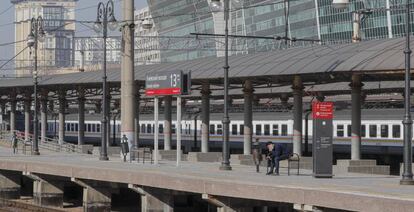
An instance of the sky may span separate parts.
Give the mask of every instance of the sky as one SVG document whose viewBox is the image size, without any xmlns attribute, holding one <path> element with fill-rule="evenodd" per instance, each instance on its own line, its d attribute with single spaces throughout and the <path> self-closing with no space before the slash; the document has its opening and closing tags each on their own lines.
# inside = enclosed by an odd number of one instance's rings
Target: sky
<svg viewBox="0 0 414 212">
<path fill-rule="evenodd" d="M 13 23 L 14 19 L 14 9 L 13 4 L 10 3 L 10 0 L 0 0 L 0 68 L 4 62 L 14 56 L 14 46 L 12 45 L 3 46 L 2 44 L 14 42 L 14 27 Z M 96 20 L 96 14 L 97 6 L 100 1 L 105 2 L 108 0 L 79 0 L 77 4 L 77 9 L 84 8 L 88 8 L 80 10 L 76 14 L 76 19 L 86 21 L 92 21 Z M 91 35 L 91 31 L 86 31 L 87 27 L 77 24 L 77 32 L 76 36 L 80 36 Z M 124 0 L 114 0 L 115 4 L 116 13 L 115 14 L 117 19 L 120 20 L 122 17 L 121 11 L 122 1 Z M 135 0 L 135 8 L 138 9 L 145 7 L 147 4 L 147 0 Z M 96 5 L 96 7 L 92 6 Z"/>
</svg>

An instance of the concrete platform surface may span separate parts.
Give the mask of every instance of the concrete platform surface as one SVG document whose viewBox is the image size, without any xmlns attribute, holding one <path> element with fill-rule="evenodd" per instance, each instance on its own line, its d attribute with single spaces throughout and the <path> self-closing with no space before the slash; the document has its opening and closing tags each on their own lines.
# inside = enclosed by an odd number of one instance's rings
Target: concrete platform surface
<svg viewBox="0 0 414 212">
<path fill-rule="evenodd" d="M 11 154 L 11 149 L 0 147 L 0 169 L 11 170 L 85 179 L 132 184 L 203 194 L 279 202 L 284 202 L 316 206 L 355 211 L 414 211 L 414 186 L 399 186 L 400 177 L 390 176 L 355 174 L 348 174 L 338 175 L 331 179 L 316 179 L 312 177 L 309 171 L 302 170 L 302 176 L 287 176 L 285 169 L 281 170 L 281 176 L 266 176 L 263 168 L 261 173 L 256 173 L 252 166 L 234 165 L 232 171 L 219 171 L 219 163 L 205 163 L 183 162 L 180 167 L 176 167 L 174 161 L 163 161 L 158 165 L 131 163 L 122 163 L 119 158 L 113 158 L 109 161 L 99 161 L 97 156 L 50 153 L 38 156 L 16 155 Z"/>
</svg>

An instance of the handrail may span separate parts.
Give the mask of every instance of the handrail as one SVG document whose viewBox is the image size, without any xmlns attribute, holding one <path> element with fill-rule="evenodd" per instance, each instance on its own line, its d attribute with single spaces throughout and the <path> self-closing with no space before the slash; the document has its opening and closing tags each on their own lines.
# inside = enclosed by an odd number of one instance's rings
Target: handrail
<svg viewBox="0 0 414 212">
<path fill-rule="evenodd" d="M 42 141 L 40 135 L 38 139 L 39 141 L 39 148 L 57 152 L 79 153 L 82 153 L 82 148 L 77 145 L 66 142 L 61 143 L 56 139 L 54 139 L 46 137 L 44 141 Z M 16 130 L 15 129 L 16 136 L 19 141 L 24 142 L 33 142 L 34 138 L 33 134 L 27 134 L 27 140 L 26 137 L 26 133 Z M 11 138 L 11 132 L 9 131 L 5 134 L 8 134 Z"/>
</svg>

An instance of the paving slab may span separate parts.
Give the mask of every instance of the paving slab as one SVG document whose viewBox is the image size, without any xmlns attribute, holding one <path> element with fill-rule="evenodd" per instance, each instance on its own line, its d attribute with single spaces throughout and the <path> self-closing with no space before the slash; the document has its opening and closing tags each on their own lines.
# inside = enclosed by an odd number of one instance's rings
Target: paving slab
<svg viewBox="0 0 414 212">
<path fill-rule="evenodd" d="M 264 172 L 256 173 L 254 167 L 241 165 L 233 165 L 233 171 L 219 171 L 220 163 L 182 162 L 180 167 L 176 167 L 174 161 L 163 161 L 158 165 L 135 163 L 124 163 L 117 157 L 111 157 L 109 161 L 99 161 L 97 156 L 76 154 L 44 153 L 39 156 L 21 155 L 13 155 L 9 148 L 0 147 L 0 169 L 21 171 L 84 179 L 133 184 L 174 190 L 229 197 L 301 204 L 355 211 L 413 211 L 414 205 L 414 186 L 399 186 L 399 177 L 391 176 L 360 174 L 339 174 L 330 179 L 314 179 L 309 170 L 301 170 L 301 176 L 287 176 L 286 170 L 281 170 L 281 176 L 266 176 Z"/>
</svg>

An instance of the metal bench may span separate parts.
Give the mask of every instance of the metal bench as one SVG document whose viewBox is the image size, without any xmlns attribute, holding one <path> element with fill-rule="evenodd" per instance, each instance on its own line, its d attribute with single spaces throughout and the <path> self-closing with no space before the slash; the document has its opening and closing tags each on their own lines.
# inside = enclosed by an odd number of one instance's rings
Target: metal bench
<svg viewBox="0 0 414 212">
<path fill-rule="evenodd" d="M 148 147 L 136 148 L 138 147 L 133 146 L 130 150 L 130 162 L 133 162 L 131 161 L 136 160 L 139 164 L 140 160 L 140 155 L 144 164 L 146 160 L 149 160 L 152 165 L 153 161 L 153 153 L 152 148 Z"/>
<path fill-rule="evenodd" d="M 281 168 L 287 168 L 288 172 L 288 177 L 290 174 L 290 169 L 294 167 L 292 167 L 292 162 L 296 162 L 297 164 L 296 168 L 297 170 L 297 175 L 301 174 L 300 173 L 300 156 L 298 154 L 294 153 L 292 154 L 291 154 L 286 158 L 279 161 L 287 160 L 288 161 L 288 165 L 287 167 L 281 166 L 279 166 L 279 170 Z M 267 169 L 267 173 L 269 170 L 269 160 L 267 160 L 268 164 Z"/>
</svg>

